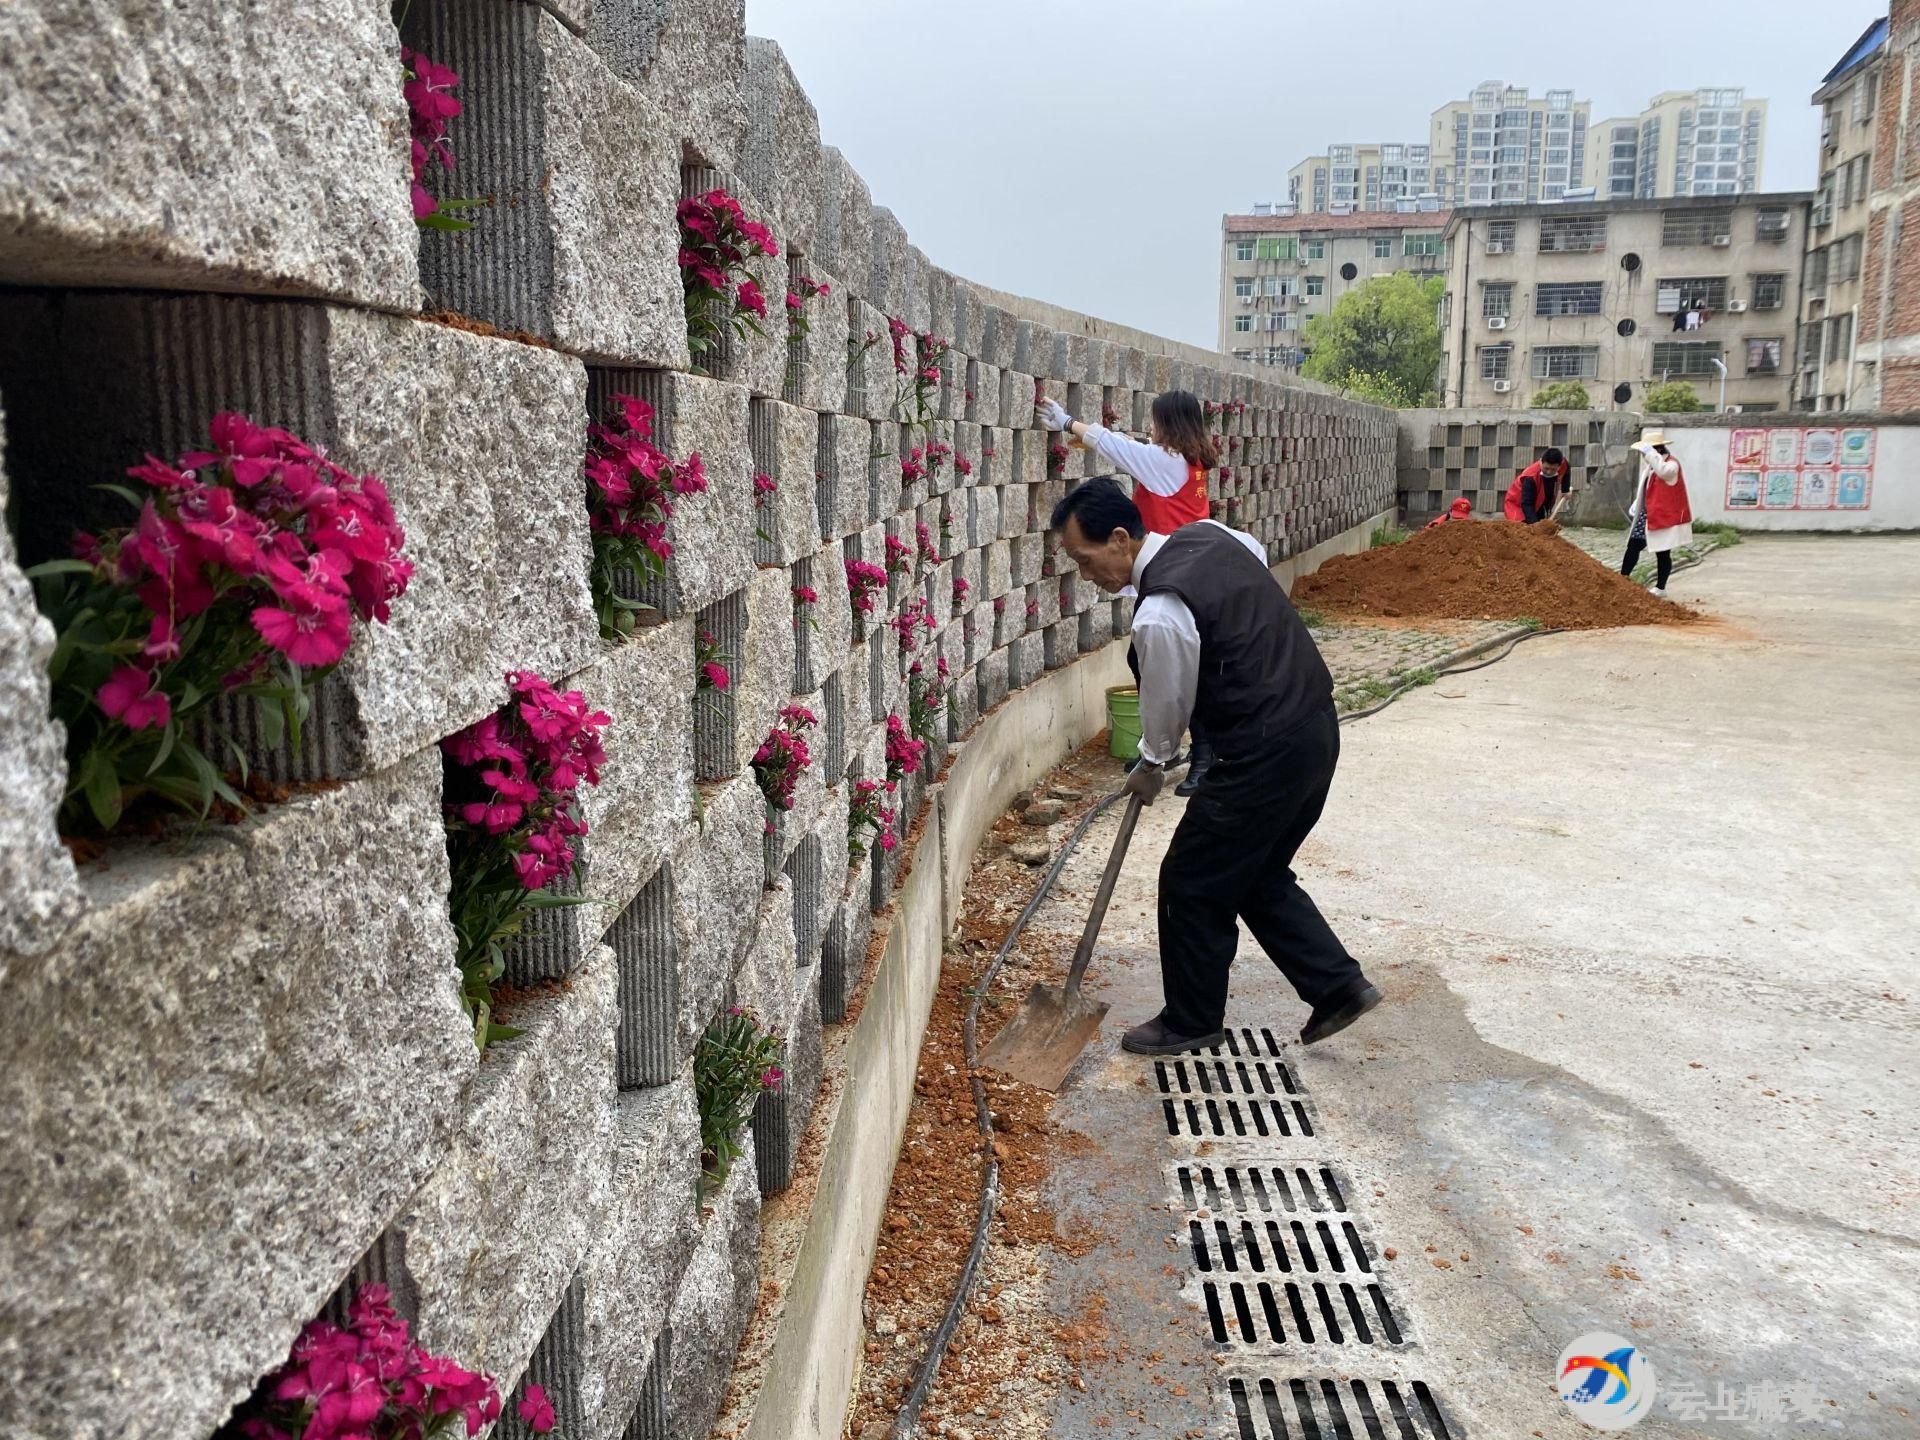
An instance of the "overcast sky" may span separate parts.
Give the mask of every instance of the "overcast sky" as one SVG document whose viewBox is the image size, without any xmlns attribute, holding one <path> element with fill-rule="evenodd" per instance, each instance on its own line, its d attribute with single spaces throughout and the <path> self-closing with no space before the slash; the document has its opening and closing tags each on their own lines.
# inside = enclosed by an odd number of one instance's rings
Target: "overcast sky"
<svg viewBox="0 0 1920 1440">
<path fill-rule="evenodd" d="M 1813 187 L 1819 124 L 1808 99 L 1821 77 L 1886 5 L 1884 0 L 1746 0 L 1618 0 L 1573 6 L 1500 0 L 1370 0 L 1310 8 L 1277 0 L 989 0 L 928 4 L 889 0 L 747 0 L 748 32 L 778 41 L 819 112 L 824 141 L 838 146 L 936 264 L 977 281 L 1211 348 L 1216 342 L 1219 216 L 1285 196 L 1288 167 L 1337 141 L 1425 141 L 1431 110 L 1489 79 L 1545 89 L 1571 87 L 1598 118 L 1637 112 L 1656 91 L 1725 84 L 1770 101 L 1762 187 L 1778 191 Z"/>
</svg>

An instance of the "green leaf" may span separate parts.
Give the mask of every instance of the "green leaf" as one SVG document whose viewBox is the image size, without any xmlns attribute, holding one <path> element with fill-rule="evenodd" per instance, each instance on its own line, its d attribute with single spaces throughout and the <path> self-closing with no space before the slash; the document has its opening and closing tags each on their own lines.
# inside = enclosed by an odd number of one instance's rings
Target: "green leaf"
<svg viewBox="0 0 1920 1440">
<path fill-rule="evenodd" d="M 128 487 L 115 483 L 102 483 L 93 488 L 111 493 L 123 499 L 136 511 L 144 509 L 146 497 Z"/>
<path fill-rule="evenodd" d="M 468 231 L 474 228 L 473 222 L 459 219 L 437 212 L 416 219 L 417 226 L 422 229 L 453 233 Z"/>
<path fill-rule="evenodd" d="M 87 562 L 76 559 L 57 559 L 44 562 L 26 569 L 22 572 L 29 581 L 66 574 L 89 575 L 93 574 L 93 567 Z"/>
<path fill-rule="evenodd" d="M 111 761 L 99 749 L 89 751 L 83 765 L 81 784 L 90 810 L 103 829 L 110 830 L 117 824 L 123 812 L 122 787 Z"/>
<path fill-rule="evenodd" d="M 270 749 L 278 749 L 285 738 L 285 711 L 280 704 L 264 701 L 257 705 L 257 717 L 263 744 Z"/>
<path fill-rule="evenodd" d="M 525 1033 L 524 1028 L 490 1022 L 486 1023 L 482 1048 L 499 1042 L 515 1039 Z"/>
<path fill-rule="evenodd" d="M 144 774 L 150 778 L 158 771 L 168 758 L 174 748 L 179 732 L 179 726 L 177 720 L 168 723 L 164 730 L 153 760 Z"/>
</svg>

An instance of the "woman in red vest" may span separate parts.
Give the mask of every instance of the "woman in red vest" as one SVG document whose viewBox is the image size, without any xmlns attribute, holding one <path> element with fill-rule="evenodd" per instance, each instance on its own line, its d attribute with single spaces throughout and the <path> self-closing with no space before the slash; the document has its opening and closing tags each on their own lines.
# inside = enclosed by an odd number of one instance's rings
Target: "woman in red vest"
<svg viewBox="0 0 1920 1440">
<path fill-rule="evenodd" d="M 1672 551 L 1691 542 L 1691 514 L 1682 466 L 1668 449 L 1663 429 L 1644 430 L 1641 440 L 1632 448 L 1639 452 L 1646 467 L 1641 474 L 1629 515 L 1631 523 L 1630 537 L 1621 566 L 1621 574 L 1630 576 L 1643 551 L 1651 549 L 1656 557 L 1657 578 L 1649 593 L 1664 599 L 1672 568 Z"/>
<path fill-rule="evenodd" d="M 1551 517 L 1557 492 L 1570 487 L 1564 455 L 1555 447 L 1543 452 L 1540 459 L 1522 470 L 1504 496 L 1504 514 L 1507 521 L 1530 524 Z"/>
<path fill-rule="evenodd" d="M 1053 399 L 1035 401 L 1043 425 L 1078 439 L 1136 481 L 1132 497 L 1148 533 L 1166 535 L 1185 525 L 1211 518 L 1206 476 L 1218 463 L 1218 451 L 1208 429 L 1200 401 L 1188 391 L 1169 391 L 1156 396 L 1150 407 L 1149 442 L 1145 443 L 1102 426 L 1075 420 Z M 1175 790 L 1180 796 L 1193 794 L 1213 761 L 1213 746 L 1195 732 L 1188 775 Z M 1246 535 L 1241 542 L 1257 548 L 1260 542 Z M 1264 547 L 1258 547 L 1262 564 L 1266 563 Z"/>
</svg>

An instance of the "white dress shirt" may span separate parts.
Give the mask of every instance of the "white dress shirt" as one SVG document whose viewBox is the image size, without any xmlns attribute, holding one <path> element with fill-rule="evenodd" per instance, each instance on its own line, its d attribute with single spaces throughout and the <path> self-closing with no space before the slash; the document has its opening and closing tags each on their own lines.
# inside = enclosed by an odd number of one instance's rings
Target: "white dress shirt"
<svg viewBox="0 0 1920 1440">
<path fill-rule="evenodd" d="M 1142 756 L 1151 763 L 1165 764 L 1177 754 L 1179 742 L 1188 725 L 1196 698 L 1201 646 L 1195 618 L 1184 600 L 1174 594 L 1162 591 L 1138 602 L 1132 621 L 1132 641 L 1139 673 Z M 1169 537 L 1152 533 L 1146 537 L 1133 565 L 1131 591 L 1136 591 L 1150 561 Z M 1267 551 L 1257 538 L 1210 520 L 1195 523 L 1217 525 L 1243 544 L 1267 567 Z"/>
</svg>

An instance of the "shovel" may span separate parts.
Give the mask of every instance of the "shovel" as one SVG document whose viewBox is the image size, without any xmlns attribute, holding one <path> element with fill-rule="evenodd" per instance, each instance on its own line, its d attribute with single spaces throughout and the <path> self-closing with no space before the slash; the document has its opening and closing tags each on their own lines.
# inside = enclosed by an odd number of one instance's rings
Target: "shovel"
<svg viewBox="0 0 1920 1440">
<path fill-rule="evenodd" d="M 1107 1004 L 1091 1002 L 1082 995 L 1081 984 L 1142 806 L 1139 796 L 1130 797 L 1063 989 L 1035 984 L 1020 1009 L 979 1058 L 979 1064 L 1051 1092 L 1057 1092 L 1082 1051 L 1097 1032 L 1109 1008 Z"/>
</svg>

